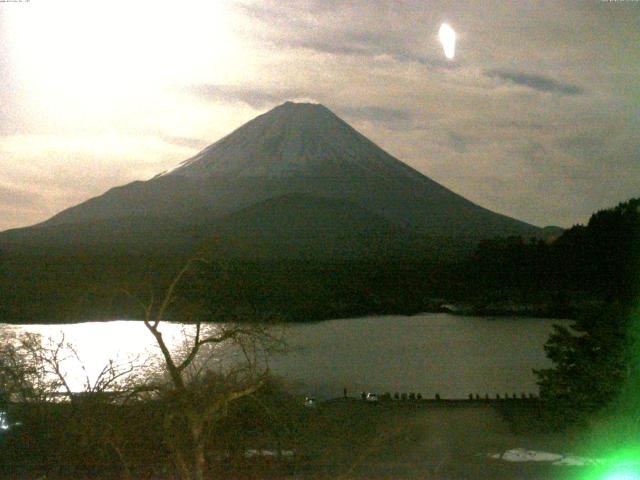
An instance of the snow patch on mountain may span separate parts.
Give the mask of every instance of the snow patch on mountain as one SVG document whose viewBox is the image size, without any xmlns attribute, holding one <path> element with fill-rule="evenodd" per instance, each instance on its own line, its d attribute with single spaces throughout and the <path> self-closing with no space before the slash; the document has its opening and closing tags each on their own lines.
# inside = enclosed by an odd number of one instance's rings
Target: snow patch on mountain
<svg viewBox="0 0 640 480">
<path fill-rule="evenodd" d="M 378 176 L 395 176 L 420 175 L 378 147 L 321 104 L 287 102 L 252 120 L 225 137 L 183 162 L 176 168 L 164 174 L 203 178 L 211 176 L 232 177 L 285 177 L 295 175 L 342 175 L 346 172 L 366 173 Z"/>
</svg>

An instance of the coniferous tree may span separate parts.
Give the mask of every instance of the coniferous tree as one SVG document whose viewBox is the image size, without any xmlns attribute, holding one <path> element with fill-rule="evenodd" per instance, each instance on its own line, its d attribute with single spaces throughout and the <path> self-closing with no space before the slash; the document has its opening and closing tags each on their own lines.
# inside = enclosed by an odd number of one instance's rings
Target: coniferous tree
<svg viewBox="0 0 640 480">
<path fill-rule="evenodd" d="M 564 233 L 553 246 L 566 277 L 559 282 L 569 285 L 572 279 L 577 289 L 589 292 L 592 297 L 604 299 L 604 305 L 581 317 L 569 328 L 557 325 L 545 346 L 546 355 L 554 362 L 554 367 L 537 371 L 540 393 L 552 421 L 558 426 L 588 421 L 592 414 L 615 401 L 633 398 L 640 380 L 639 349 L 640 310 L 638 304 L 638 294 L 640 283 L 640 199 L 633 199 L 614 208 L 594 213 L 586 227 L 578 226 Z"/>
<path fill-rule="evenodd" d="M 605 312 L 591 315 L 574 323 L 571 328 L 558 325 L 545 346 L 546 355 L 554 362 L 554 367 L 537 371 L 541 397 L 546 403 L 549 412 L 558 425 L 571 423 L 586 419 L 589 414 L 598 410 L 613 400 L 619 392 L 627 377 L 628 353 L 626 346 L 626 334 L 629 315 L 618 308 L 610 308 Z"/>
</svg>

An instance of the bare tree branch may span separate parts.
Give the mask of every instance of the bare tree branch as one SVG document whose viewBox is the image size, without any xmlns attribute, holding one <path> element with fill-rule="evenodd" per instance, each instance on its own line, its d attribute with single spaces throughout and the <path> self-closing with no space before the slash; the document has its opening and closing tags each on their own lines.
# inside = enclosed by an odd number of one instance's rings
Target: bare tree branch
<svg viewBox="0 0 640 480">
<path fill-rule="evenodd" d="M 194 263 L 199 262 L 208 263 L 203 257 L 191 257 L 181 269 L 171 283 L 165 295 L 158 312 L 153 322 L 154 327 L 157 327 L 164 317 L 166 309 L 171 302 L 175 299 L 174 292 L 177 286 L 183 277 L 189 270 Z"/>
</svg>

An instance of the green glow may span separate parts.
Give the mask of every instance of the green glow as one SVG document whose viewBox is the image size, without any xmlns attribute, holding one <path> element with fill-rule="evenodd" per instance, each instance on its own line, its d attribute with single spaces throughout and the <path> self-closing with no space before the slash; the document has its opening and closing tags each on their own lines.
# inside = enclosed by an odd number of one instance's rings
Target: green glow
<svg viewBox="0 0 640 480">
<path fill-rule="evenodd" d="M 640 480 L 640 468 L 636 465 L 618 465 L 612 466 L 601 466 L 592 468 L 585 476 L 578 477 L 579 480 Z"/>
<path fill-rule="evenodd" d="M 640 480 L 640 447 L 634 447 L 632 448 L 624 448 L 606 458 L 599 461 L 597 466 L 589 467 L 585 474 L 578 476 L 576 480 Z"/>
<path fill-rule="evenodd" d="M 638 414 L 640 403 L 640 305 L 636 305 L 630 314 L 627 332 L 629 355 L 629 368 L 627 382 L 620 395 L 611 405 L 599 422 L 593 425 L 590 451 L 594 453 L 599 452 L 599 460 L 597 465 L 586 468 L 576 480 L 640 480 L 640 425 Z"/>
<path fill-rule="evenodd" d="M 603 480 L 636 480 L 640 479 L 640 475 L 636 472 L 632 471 L 628 471 L 624 470 L 626 471 L 621 471 L 611 472 L 607 474 L 603 477 Z"/>
</svg>

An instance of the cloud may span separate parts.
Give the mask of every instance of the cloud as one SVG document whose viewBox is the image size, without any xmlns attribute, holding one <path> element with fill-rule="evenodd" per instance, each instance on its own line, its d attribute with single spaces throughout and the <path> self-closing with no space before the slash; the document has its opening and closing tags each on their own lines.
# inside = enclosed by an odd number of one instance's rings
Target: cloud
<svg viewBox="0 0 640 480">
<path fill-rule="evenodd" d="M 0 163 L 0 230 L 14 226 L 24 226 L 39 222 L 66 208 L 103 193 L 110 188 L 136 180 L 147 179 L 174 166 L 193 153 L 193 149 L 169 144 L 156 136 L 122 135 L 77 136 L 55 135 L 18 135 L 14 136 L 0 136 L 0 156 L 4 161 Z"/>
<path fill-rule="evenodd" d="M 271 91 L 266 88 L 264 90 L 256 88 L 210 84 L 201 84 L 199 85 L 192 85 L 186 88 L 188 92 L 206 100 L 227 103 L 242 103 L 247 105 L 254 109 L 264 109 L 289 100 L 299 99 L 306 97 L 306 92 L 302 90 L 287 89 Z"/>
<path fill-rule="evenodd" d="M 162 133 L 159 133 L 158 136 L 161 140 L 169 144 L 184 147 L 192 148 L 196 149 L 200 149 L 207 145 L 208 141 L 203 139 L 188 137 L 175 136 Z"/>
<path fill-rule="evenodd" d="M 287 101 L 309 101 L 325 103 L 339 116 L 350 122 L 356 123 L 363 122 L 369 122 L 385 126 L 390 129 L 411 128 L 415 116 L 406 109 L 373 105 L 341 105 L 330 98 L 326 98 L 323 94 L 316 92 L 312 99 L 305 89 L 288 89 L 274 90 L 267 87 L 263 89 L 250 87 L 244 88 L 224 85 L 204 84 L 188 86 L 187 91 L 205 100 L 232 104 L 239 103 L 247 105 L 256 110 L 266 110 Z"/>
<path fill-rule="evenodd" d="M 223 85 L 204 84 L 188 86 L 187 91 L 206 100 L 233 104 L 240 103 L 247 105 L 256 110 L 265 110 L 286 101 L 300 101 L 311 98 L 306 91 L 301 89 L 292 89 L 272 90 L 267 87 L 263 89 L 249 87 L 245 88 Z M 370 122 L 383 125 L 390 129 L 411 127 L 414 118 L 413 114 L 404 109 L 374 105 L 342 106 L 335 104 L 331 99 L 325 99 L 324 95 L 316 93 L 312 100 L 321 103 L 329 100 L 331 109 L 338 115 L 351 122 Z M 171 143 L 175 142 L 167 140 Z"/>
<path fill-rule="evenodd" d="M 27 187 L 21 187 L 10 183 L 8 184 L 0 185 L 0 231 L 19 226 L 25 226 L 29 224 L 35 223 L 32 219 L 42 215 L 42 205 L 47 203 L 48 199 L 43 196 L 37 187 L 32 187 L 30 191 Z"/>
<path fill-rule="evenodd" d="M 31 207 L 37 204 L 43 200 L 43 198 L 38 192 L 28 191 L 18 187 L 10 186 L 0 185 L 0 204 L 11 206 L 26 206 Z"/>
<path fill-rule="evenodd" d="M 540 92 L 558 93 L 568 95 L 576 95 L 584 93 L 583 88 L 577 85 L 558 81 L 551 78 L 535 74 L 530 74 L 522 72 L 499 69 L 493 69 L 485 72 L 485 75 L 492 78 L 496 78 L 514 83 L 521 86 L 527 87 Z"/>
<path fill-rule="evenodd" d="M 338 42 L 331 38 L 307 39 L 291 39 L 284 42 L 288 47 L 308 50 L 333 55 L 339 55 L 355 57 L 386 57 L 391 60 L 400 63 L 416 63 L 426 67 L 442 69 L 455 69 L 461 67 L 461 62 L 447 60 L 437 56 L 424 53 L 417 53 L 387 41 L 384 37 L 363 34 L 353 35 L 338 34 Z"/>
<path fill-rule="evenodd" d="M 247 4 L 239 6 L 242 12 L 263 25 L 268 32 L 263 39 L 276 49 L 288 48 L 305 50 L 330 55 L 364 59 L 385 58 L 398 63 L 415 63 L 434 69 L 457 69 L 463 64 L 459 58 L 454 61 L 446 60 L 441 53 L 440 46 L 435 40 L 435 30 L 431 32 L 423 24 L 408 30 L 405 23 L 414 13 L 410 6 L 388 1 L 379 1 L 374 10 L 368 2 L 304 1 L 258 4 Z M 427 41 L 430 32 L 433 38 Z"/>
<path fill-rule="evenodd" d="M 466 153 L 468 150 L 468 146 L 474 143 L 474 140 L 468 136 L 462 135 L 454 131 L 449 131 L 448 134 L 451 146 L 456 153 Z"/>
<path fill-rule="evenodd" d="M 335 111 L 338 116 L 344 117 L 349 121 L 357 122 L 364 121 L 380 124 L 390 129 L 402 129 L 410 127 L 414 119 L 414 115 L 408 111 L 402 109 L 370 105 L 364 105 L 355 107 L 351 106 L 345 107 L 336 107 Z"/>
</svg>

